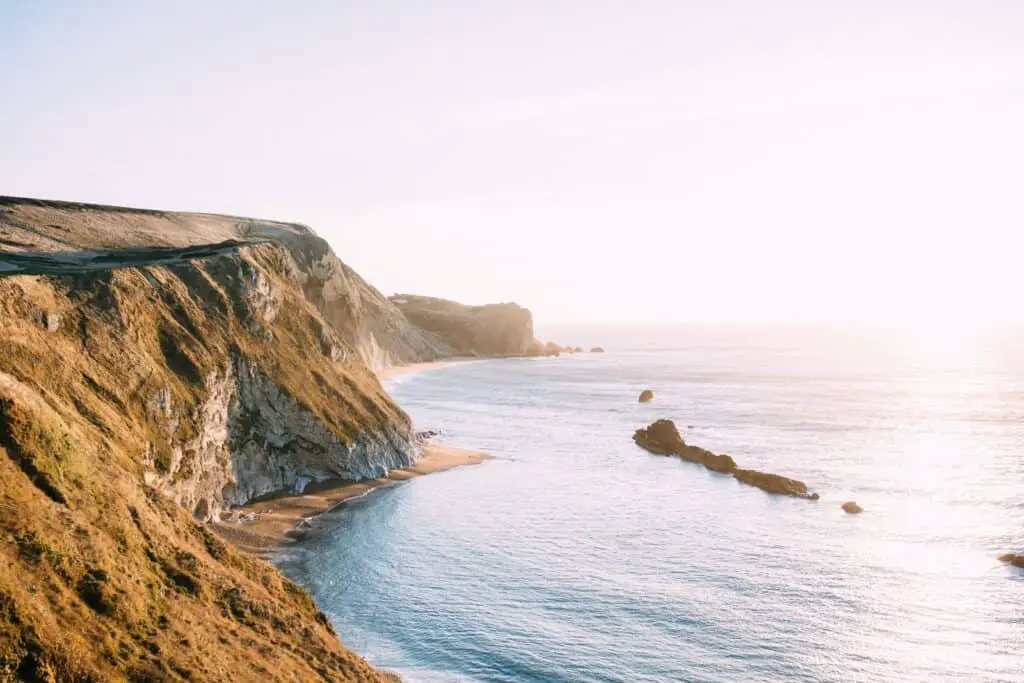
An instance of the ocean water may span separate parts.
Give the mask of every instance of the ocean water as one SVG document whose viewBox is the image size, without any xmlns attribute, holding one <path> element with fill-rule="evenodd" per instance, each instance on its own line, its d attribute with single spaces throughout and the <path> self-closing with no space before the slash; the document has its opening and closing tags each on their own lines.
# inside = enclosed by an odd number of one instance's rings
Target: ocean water
<svg viewBox="0 0 1024 683">
<path fill-rule="evenodd" d="M 1024 681 L 1024 572 L 994 560 L 1000 552 L 1024 552 L 1024 345 L 1019 338 L 868 334 L 797 330 L 691 328 L 670 330 L 577 330 L 554 337 L 565 343 L 604 344 L 608 353 L 464 363 L 395 379 L 387 385 L 420 428 L 443 428 L 445 443 L 489 451 L 496 460 L 414 480 L 349 503 L 318 520 L 314 535 L 281 555 L 281 568 L 311 590 L 347 645 L 409 681 Z M 663 416 L 675 420 L 688 442 L 733 455 L 740 465 L 801 478 L 822 495 L 818 502 L 773 497 L 681 460 L 650 455 L 631 443 L 633 430 Z M 866 512 L 848 516 L 839 504 L 856 499 Z M 656 391 L 655 401 L 641 406 L 635 398 L 644 387 Z"/>
</svg>

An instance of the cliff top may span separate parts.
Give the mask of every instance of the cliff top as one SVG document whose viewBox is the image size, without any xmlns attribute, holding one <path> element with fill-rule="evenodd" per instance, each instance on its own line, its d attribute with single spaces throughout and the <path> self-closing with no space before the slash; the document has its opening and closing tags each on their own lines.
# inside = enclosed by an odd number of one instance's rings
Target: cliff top
<svg viewBox="0 0 1024 683">
<path fill-rule="evenodd" d="M 145 247 L 182 247 L 217 244 L 232 241 L 244 243 L 272 239 L 286 241 L 290 238 L 315 236 L 310 228 L 301 224 L 208 213 L 166 211 L 53 200 L 0 196 L 0 249 L 11 252 L 60 252 L 90 250 L 115 250 Z"/>
</svg>

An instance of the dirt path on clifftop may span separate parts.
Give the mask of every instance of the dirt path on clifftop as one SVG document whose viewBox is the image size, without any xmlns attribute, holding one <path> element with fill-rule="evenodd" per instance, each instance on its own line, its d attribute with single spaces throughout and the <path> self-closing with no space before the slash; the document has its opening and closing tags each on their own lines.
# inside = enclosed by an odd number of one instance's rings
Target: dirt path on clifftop
<svg viewBox="0 0 1024 683">
<path fill-rule="evenodd" d="M 274 241 L 266 238 L 253 238 L 245 240 L 227 240 L 222 242 L 183 247 L 150 247 L 109 250 L 91 250 L 60 252 L 14 252 L 0 251 L 0 275 L 72 275 L 96 271 L 184 262 L 193 259 L 210 257 L 237 250 L 246 246 L 268 243 Z"/>
</svg>

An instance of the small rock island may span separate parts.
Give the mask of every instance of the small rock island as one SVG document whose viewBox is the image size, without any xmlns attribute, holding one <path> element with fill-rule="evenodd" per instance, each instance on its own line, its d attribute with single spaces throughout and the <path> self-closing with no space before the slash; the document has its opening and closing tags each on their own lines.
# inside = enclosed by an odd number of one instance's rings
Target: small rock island
<svg viewBox="0 0 1024 683">
<path fill-rule="evenodd" d="M 998 556 L 997 560 L 1008 563 L 1015 567 L 1024 568 L 1024 554 L 1018 554 L 1009 553 Z"/>
<path fill-rule="evenodd" d="M 638 429 L 634 434 L 634 442 L 643 449 L 658 455 L 675 455 L 686 461 L 704 465 L 708 469 L 722 474 L 731 475 L 738 481 L 775 495 L 782 495 L 815 500 L 819 499 L 819 494 L 809 492 L 804 482 L 779 475 L 752 470 L 739 468 L 731 456 L 723 454 L 717 454 L 702 448 L 686 444 L 673 421 L 668 419 L 659 419 L 645 428 Z"/>
</svg>

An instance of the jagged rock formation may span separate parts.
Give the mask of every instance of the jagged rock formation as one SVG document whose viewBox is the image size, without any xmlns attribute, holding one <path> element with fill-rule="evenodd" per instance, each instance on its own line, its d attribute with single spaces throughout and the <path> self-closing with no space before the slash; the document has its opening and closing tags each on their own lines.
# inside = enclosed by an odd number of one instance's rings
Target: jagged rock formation
<svg viewBox="0 0 1024 683">
<path fill-rule="evenodd" d="M 1015 554 L 1011 553 L 998 556 L 999 561 L 1008 563 L 1016 567 L 1024 568 L 1024 554 Z"/>
<path fill-rule="evenodd" d="M 216 518 L 223 509 L 265 494 L 300 490 L 309 482 L 332 478 L 359 479 L 412 463 L 419 449 L 407 417 L 387 396 L 368 366 L 436 357 L 448 352 L 442 341 L 411 324 L 393 305 L 340 262 L 321 239 L 303 226 L 201 214 L 182 214 L 0 198 L 0 528 L 4 533 L 0 571 L 0 677 L 30 680 L 384 680 L 361 659 L 344 649 L 307 594 L 263 562 L 242 556 L 194 522 Z"/>
<path fill-rule="evenodd" d="M 644 389 L 640 394 L 638 398 L 638 402 L 643 403 L 653 400 L 654 396 L 653 390 L 648 389 Z"/>
<path fill-rule="evenodd" d="M 469 356 L 513 356 L 528 355 L 533 347 L 533 323 L 530 311 L 513 303 L 492 304 L 480 306 L 470 306 L 443 299 L 405 294 L 396 294 L 389 299 L 413 324 L 438 338 L 452 355 Z"/>
<path fill-rule="evenodd" d="M 855 514 L 863 512 L 863 508 L 858 504 L 854 501 L 847 501 L 842 504 L 841 507 L 844 511 L 851 514 Z"/>
<path fill-rule="evenodd" d="M 738 481 L 776 495 L 784 495 L 805 498 L 812 500 L 818 499 L 818 493 L 809 493 L 806 484 L 798 480 L 758 471 L 738 468 L 733 458 L 724 454 L 717 454 L 702 448 L 686 444 L 673 421 L 666 419 L 659 419 L 647 427 L 636 430 L 633 437 L 635 443 L 649 452 L 659 455 L 676 455 L 684 460 L 703 465 L 708 469 L 720 473 L 734 476 Z"/>
</svg>

